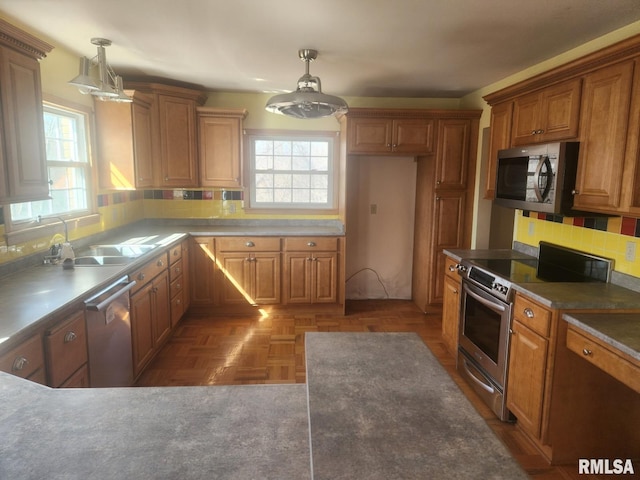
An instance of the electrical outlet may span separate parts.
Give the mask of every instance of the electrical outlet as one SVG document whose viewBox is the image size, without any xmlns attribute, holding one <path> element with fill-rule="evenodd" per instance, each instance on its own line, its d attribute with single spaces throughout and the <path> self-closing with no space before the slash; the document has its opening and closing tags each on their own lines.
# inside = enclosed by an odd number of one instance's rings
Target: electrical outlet
<svg viewBox="0 0 640 480">
<path fill-rule="evenodd" d="M 635 261 L 636 251 L 636 243 L 632 241 L 627 241 L 626 246 L 625 255 L 625 259 L 630 262 Z"/>
</svg>

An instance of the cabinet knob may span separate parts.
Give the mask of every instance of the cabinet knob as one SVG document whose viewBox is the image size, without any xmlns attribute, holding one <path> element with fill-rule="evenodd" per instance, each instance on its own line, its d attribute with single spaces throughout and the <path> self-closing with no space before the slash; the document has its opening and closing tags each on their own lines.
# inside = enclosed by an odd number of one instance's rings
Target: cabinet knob
<svg viewBox="0 0 640 480">
<path fill-rule="evenodd" d="M 532 130 L 531 133 L 531 135 L 535 135 L 536 134 L 536 130 Z"/>
<path fill-rule="evenodd" d="M 586 348 L 584 348 L 583 351 L 583 355 L 586 356 L 590 356 L 592 353 L 592 351 Z"/>
<path fill-rule="evenodd" d="M 307 245 L 309 247 L 315 247 L 316 245 L 316 243 L 312 241 L 310 242 L 308 242 Z"/>
<path fill-rule="evenodd" d="M 12 367 L 12 371 L 20 371 L 24 369 L 29 363 L 29 361 L 23 356 L 18 356 L 14 361 Z"/>
<path fill-rule="evenodd" d="M 440 179 L 439 181 L 438 179 L 436 182 L 437 185 L 440 185 L 441 183 Z"/>
<path fill-rule="evenodd" d="M 69 343 L 73 341 L 77 338 L 77 336 L 74 331 L 70 331 L 66 333 L 64 337 L 64 343 Z"/>
<path fill-rule="evenodd" d="M 535 133 L 539 134 L 543 134 L 544 133 L 544 129 L 540 129 Z"/>
<path fill-rule="evenodd" d="M 457 295 L 459 292 L 456 288 L 455 290 L 454 288 L 453 293 Z"/>
<path fill-rule="evenodd" d="M 580 192 L 578 190 L 574 189 L 571 192 L 572 195 L 578 195 Z"/>
<path fill-rule="evenodd" d="M 181 273 L 181 269 L 180 267 L 176 267 L 174 270 L 176 274 L 180 274 Z"/>
<path fill-rule="evenodd" d="M 509 334 L 514 335 L 515 333 L 515 331 L 513 329 L 509 328 Z"/>
<path fill-rule="evenodd" d="M 534 314 L 533 310 L 527 307 L 528 308 L 525 308 L 523 312 L 526 317 L 529 318 L 534 318 Z"/>
<path fill-rule="evenodd" d="M 255 245 L 256 244 L 252 241 L 247 241 L 245 244 L 246 247 L 254 247 Z"/>
</svg>

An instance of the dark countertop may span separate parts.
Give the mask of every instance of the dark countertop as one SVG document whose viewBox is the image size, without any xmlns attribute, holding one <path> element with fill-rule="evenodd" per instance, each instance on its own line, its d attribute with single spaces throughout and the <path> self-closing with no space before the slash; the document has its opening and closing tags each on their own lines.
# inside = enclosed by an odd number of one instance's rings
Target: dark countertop
<svg viewBox="0 0 640 480">
<path fill-rule="evenodd" d="M 341 225 L 334 221 L 270 221 L 258 220 L 205 222 L 200 221 L 176 220 L 151 225 L 146 223 L 131 225 L 96 242 L 102 244 L 133 243 L 154 245 L 158 247 L 139 257 L 133 262 L 126 265 L 93 267 L 79 266 L 72 270 L 63 270 L 60 265 L 40 265 L 28 267 L 11 274 L 0 277 L 0 345 L 20 335 L 26 335 L 63 309 L 86 298 L 149 261 L 163 249 L 169 248 L 189 235 L 206 236 L 343 236 L 344 231 Z M 82 253 L 82 248 L 76 248 L 76 256 Z"/>
<path fill-rule="evenodd" d="M 150 479 L 287 480 L 426 478 L 475 478 L 514 479 L 527 477 L 508 451 L 417 335 L 406 333 L 311 333 L 306 336 L 308 385 L 271 385 L 80 389 L 55 390 L 0 372 L 0 478 L 17 479 L 60 478 L 90 480 Z"/>
<path fill-rule="evenodd" d="M 640 293 L 611 283 L 571 283 L 557 282 L 550 283 L 540 282 L 538 283 L 513 283 L 514 289 L 550 308 L 562 310 L 611 310 L 611 314 L 565 314 L 562 318 L 590 333 L 613 347 L 639 358 L 640 342 L 640 314 L 624 314 L 616 313 L 617 310 L 640 310 Z M 464 259 L 511 258 L 534 258 L 513 250 L 445 250 L 446 254 L 458 261 Z"/>
<path fill-rule="evenodd" d="M 569 323 L 623 352 L 640 361 L 640 313 L 600 313 L 596 314 L 584 313 L 566 313 L 562 318 Z"/>
</svg>

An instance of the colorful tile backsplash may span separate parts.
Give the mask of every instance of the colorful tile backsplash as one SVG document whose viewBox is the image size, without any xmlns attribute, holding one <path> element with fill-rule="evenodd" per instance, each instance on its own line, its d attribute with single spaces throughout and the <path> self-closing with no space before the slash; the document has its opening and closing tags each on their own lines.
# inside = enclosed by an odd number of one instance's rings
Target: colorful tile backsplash
<svg viewBox="0 0 640 480">
<path fill-rule="evenodd" d="M 524 211 L 518 211 L 515 218 L 514 240 L 537 247 L 541 240 L 546 241 L 601 256 L 614 259 L 614 269 L 619 272 L 631 275 L 635 277 L 640 277 L 640 258 L 635 257 L 640 255 L 640 219 L 625 217 L 571 217 Z"/>
</svg>

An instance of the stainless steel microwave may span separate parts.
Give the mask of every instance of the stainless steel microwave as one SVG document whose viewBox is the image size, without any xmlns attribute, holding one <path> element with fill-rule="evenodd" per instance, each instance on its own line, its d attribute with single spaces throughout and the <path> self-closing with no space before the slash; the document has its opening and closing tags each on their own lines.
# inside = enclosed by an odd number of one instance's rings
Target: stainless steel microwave
<svg viewBox="0 0 640 480">
<path fill-rule="evenodd" d="M 573 204 L 573 192 L 575 185 L 579 147 L 579 142 L 557 142 L 544 144 L 511 148 L 498 151 L 495 192 L 494 202 L 501 206 L 531 211 L 551 213 L 565 213 L 570 214 Z"/>
</svg>

